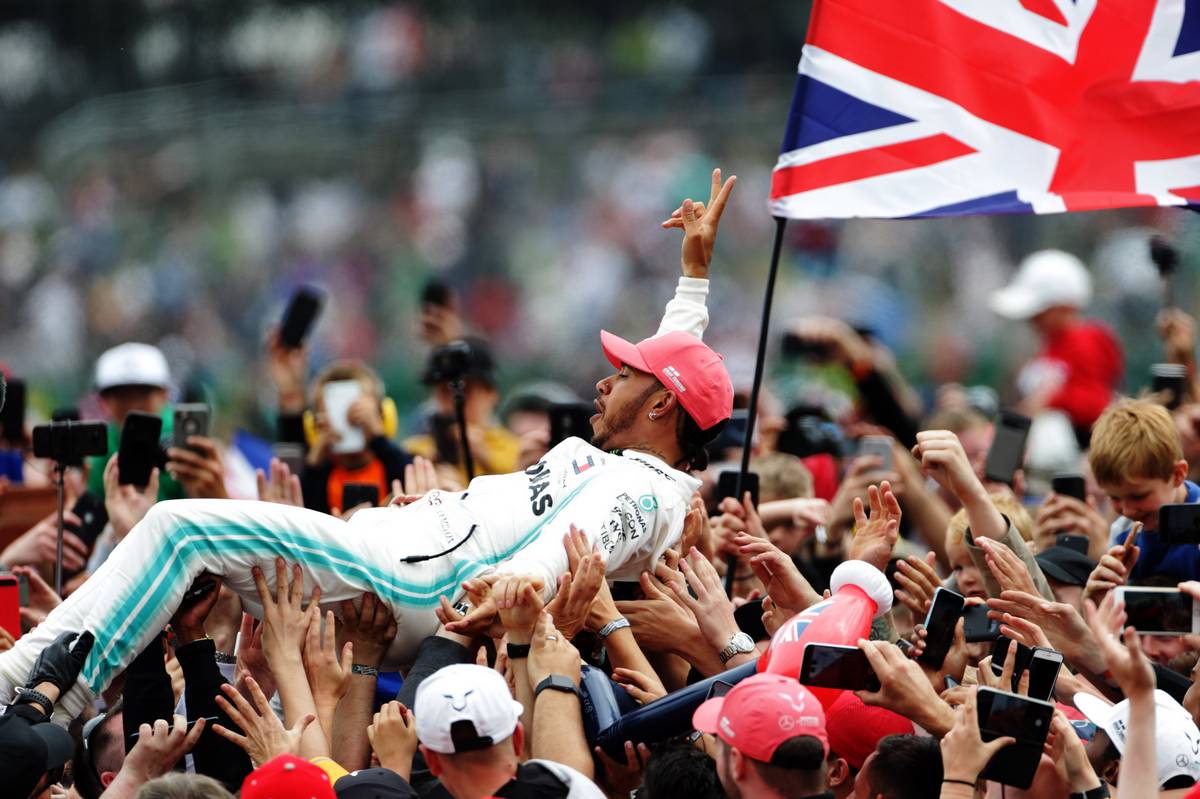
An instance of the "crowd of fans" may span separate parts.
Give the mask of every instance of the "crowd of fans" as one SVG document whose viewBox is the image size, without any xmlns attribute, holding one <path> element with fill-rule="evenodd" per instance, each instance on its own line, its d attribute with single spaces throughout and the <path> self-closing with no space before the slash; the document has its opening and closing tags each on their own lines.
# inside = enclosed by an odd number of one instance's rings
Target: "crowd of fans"
<svg viewBox="0 0 1200 799">
<path fill-rule="evenodd" d="M 786 352 L 838 373 L 852 403 L 784 410 L 768 386 L 762 397 L 750 466 L 758 476 L 758 495 L 721 496 L 719 474 L 740 459 L 739 413 L 690 465 L 701 480 L 677 542 L 635 581 L 613 581 L 582 517 L 563 538 L 568 570 L 551 586 L 538 576 L 508 573 L 450 588 L 435 611 L 440 625 L 402 675 L 383 670 L 388 648 L 408 623 L 373 593 L 323 609 L 317 593 L 306 601 L 303 569 L 283 557 L 253 567 L 256 600 L 246 601 L 211 574 L 191 585 L 169 623 L 96 700 L 75 715 L 62 704 L 96 648 L 111 645 L 86 628 L 62 634 L 41 651 L 0 721 L 0 766 L 5 794 L 17 797 L 268 797 L 539 796 L 935 798 L 1187 795 L 1200 775 L 1200 689 L 1194 681 L 1200 640 L 1185 632 L 1143 634 L 1128 626 L 1117 588 L 1170 587 L 1200 601 L 1200 548 L 1161 540 L 1159 508 L 1199 502 L 1200 432 L 1192 318 L 1173 308 L 1159 318 L 1165 358 L 1183 368 L 1177 396 L 1119 397 L 1122 345 L 1104 325 L 1082 318 L 1092 294 L 1088 268 L 1065 252 L 1035 253 L 992 302 L 997 314 L 1031 322 L 1044 347 L 1017 378 L 1018 409 L 1034 419 L 1013 473 L 997 477 L 985 466 L 1001 425 L 994 393 L 945 384 L 929 402 L 914 392 L 882 342 L 838 319 L 807 317 L 791 324 Z M 362 361 L 332 360 L 309 380 L 310 354 L 273 329 L 262 354 L 278 406 L 277 443 L 300 457 L 275 459 L 258 476 L 258 499 L 348 518 L 372 505 L 409 504 L 434 491 L 471 491 L 458 433 L 463 432 L 476 474 L 534 473 L 552 443 L 551 409 L 570 392 L 551 384 L 506 399 L 497 388 L 495 354 L 453 300 L 425 303 L 420 330 L 430 351 L 423 375 L 427 397 L 403 431 L 382 379 Z M 67 508 L 89 493 L 103 505 L 109 521 L 93 540 L 79 515 L 66 513 L 63 597 L 54 591 L 57 521 L 50 515 L 0 550 L 0 564 L 27 585 L 18 630 L 0 630 L 0 650 L 11 649 L 74 592 L 101 593 L 89 579 L 161 500 L 229 498 L 229 448 L 208 435 L 175 439 L 170 362 L 153 346 L 126 342 L 99 358 L 93 377 L 109 427 L 108 454 L 66 470 Z M 842 642 L 863 652 L 874 681 L 833 695 L 801 684 L 797 674 L 747 673 L 776 645 L 834 606 L 843 587 L 834 570 L 859 561 L 888 576 L 887 597 L 866 638 Z M 1030 783 L 988 763 L 1029 743 L 991 733 L 980 722 L 983 696 L 1030 696 L 1030 664 L 1018 667 L 1018 644 L 1061 657 Z M 625 710 L 673 706 L 715 676 L 729 683 L 687 705 L 686 722 L 637 727 L 648 739 L 606 740 L 596 726 L 599 692 L 610 691 Z M 122 484 L 117 465 L 121 428 L 134 413 L 160 416 L 167 445 L 145 485 Z M 930 609 L 949 590 L 966 598 L 947 627 Z M 983 637 L 964 631 L 971 608 L 981 606 L 994 624 Z M 355 383 L 358 399 L 335 411 L 327 387 Z M 377 500 L 350 507 L 349 487 L 374 486 Z M 463 358 L 453 380 L 442 369 L 448 344 Z M 31 474 L 52 471 L 26 447 L 19 454 Z M 713 257 L 684 242 L 683 264 Z M 1067 472 L 1082 491 L 1054 491 Z M 685 203 L 681 215 L 703 217 L 704 205 Z M 927 657 L 942 636 L 947 650 Z"/>
</svg>

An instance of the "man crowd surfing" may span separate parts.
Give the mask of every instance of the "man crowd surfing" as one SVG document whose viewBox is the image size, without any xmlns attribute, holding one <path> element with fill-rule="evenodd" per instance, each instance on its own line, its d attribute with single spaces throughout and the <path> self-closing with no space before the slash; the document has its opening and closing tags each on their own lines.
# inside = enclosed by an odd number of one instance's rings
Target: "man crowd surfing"
<svg viewBox="0 0 1200 799">
<path fill-rule="evenodd" d="M 683 232 L 681 278 L 656 331 L 636 343 L 602 330 L 596 353 L 612 368 L 597 384 L 588 423 L 564 436 L 555 415 L 569 392 L 550 383 L 501 404 L 493 351 L 445 299 L 429 297 L 422 320 L 430 351 L 421 427 L 401 437 L 397 411 L 375 371 L 357 360 L 325 363 L 310 381 L 306 344 L 283 325 L 272 330 L 264 355 L 278 393 L 277 457 L 257 475 L 258 499 L 229 499 L 231 450 L 172 402 L 170 364 L 156 347 L 127 342 L 98 359 L 93 382 L 107 417 L 95 454 L 64 464 L 65 508 L 61 556 L 54 513 L 0 550 L 0 592 L 19 585 L 19 606 L 0 617 L 0 793 L 7 797 L 232 797 L 758 797 L 887 799 L 1200 796 L 1200 682 L 1200 485 L 1200 400 L 1193 319 L 1175 308 L 1159 316 L 1170 388 L 1122 398 L 1123 348 L 1106 326 L 1082 317 L 1092 295 L 1088 268 L 1065 251 L 1034 252 L 990 303 L 996 314 L 1031 325 L 1043 348 L 1016 379 L 1020 403 L 1001 412 L 991 391 L 947 385 L 923 402 L 878 339 L 835 318 L 790 321 L 781 357 L 811 358 L 840 373 L 857 401 L 836 419 L 815 406 L 780 412 L 766 387 L 742 495 L 725 479 L 740 459 L 747 401 L 720 355 L 704 344 L 710 269 L 719 222 L 736 182 L 715 170 L 707 202 L 686 200 L 661 226 Z M 26 430 L 2 430 L 17 452 L 16 475 L 54 469 Z M 131 429 L 148 424 L 166 445 L 152 465 L 124 458 Z M 859 628 L 849 620 L 852 606 L 868 608 Z"/>
</svg>

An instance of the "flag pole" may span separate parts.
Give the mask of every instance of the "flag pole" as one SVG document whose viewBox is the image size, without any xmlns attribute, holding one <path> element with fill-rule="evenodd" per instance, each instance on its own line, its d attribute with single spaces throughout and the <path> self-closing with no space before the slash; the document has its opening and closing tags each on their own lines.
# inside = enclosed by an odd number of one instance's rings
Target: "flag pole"
<svg viewBox="0 0 1200 799">
<path fill-rule="evenodd" d="M 754 376 L 749 401 L 746 430 L 743 445 L 741 463 L 736 483 L 736 497 L 740 504 L 744 494 L 745 479 L 749 469 L 753 437 L 757 414 L 758 400 L 763 376 L 773 297 L 787 219 L 783 217 L 774 217 L 776 224 L 775 237 L 764 299 Z M 725 589 L 728 596 L 732 597 L 737 558 L 731 555 L 727 560 L 727 568 L 725 578 Z"/>
</svg>

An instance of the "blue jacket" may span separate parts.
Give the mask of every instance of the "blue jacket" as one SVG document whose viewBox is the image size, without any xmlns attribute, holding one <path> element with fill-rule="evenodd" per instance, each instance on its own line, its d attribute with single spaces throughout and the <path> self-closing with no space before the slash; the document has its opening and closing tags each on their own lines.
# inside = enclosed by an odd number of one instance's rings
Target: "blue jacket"
<svg viewBox="0 0 1200 799">
<path fill-rule="evenodd" d="M 1139 558 L 1133 569 L 1131 577 L 1136 580 L 1155 574 L 1169 575 L 1181 581 L 1200 579 L 1200 546 L 1194 544 L 1162 545 L 1157 532 L 1143 531 L 1139 536 L 1137 544 L 1141 550 Z M 1132 525 L 1126 517 L 1120 517 L 1114 524 L 1114 529 L 1120 528 L 1121 532 L 1115 537 L 1116 543 L 1124 543 Z M 1185 502 L 1191 504 L 1200 502 L 1200 486 L 1190 481 L 1185 481 L 1187 493 Z"/>
</svg>

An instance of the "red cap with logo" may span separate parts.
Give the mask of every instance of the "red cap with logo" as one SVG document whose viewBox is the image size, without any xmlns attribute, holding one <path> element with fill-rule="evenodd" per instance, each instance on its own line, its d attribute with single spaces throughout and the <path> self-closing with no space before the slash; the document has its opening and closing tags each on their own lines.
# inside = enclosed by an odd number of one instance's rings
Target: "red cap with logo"
<svg viewBox="0 0 1200 799">
<path fill-rule="evenodd" d="M 244 799 L 336 799 L 336 795 L 327 773 L 317 765 L 291 755 L 280 755 L 264 764 L 249 774 L 244 781 L 240 796 Z"/>
<path fill-rule="evenodd" d="M 815 696 L 795 679 L 772 673 L 760 673 L 742 680 L 724 696 L 710 699 L 697 708 L 693 716 L 693 727 L 699 731 L 713 734 L 756 761 L 769 763 L 779 745 L 795 737 L 810 736 L 820 741 L 827 756 L 829 748 L 824 711 Z"/>
<path fill-rule="evenodd" d="M 618 369 L 624 364 L 638 370 L 652 374 L 668 389 L 674 389 L 679 402 L 700 428 L 706 430 L 731 417 L 733 406 L 733 386 L 721 355 L 687 332 L 676 331 L 649 338 L 635 344 L 602 330 L 600 336 L 606 358 Z"/>
</svg>

